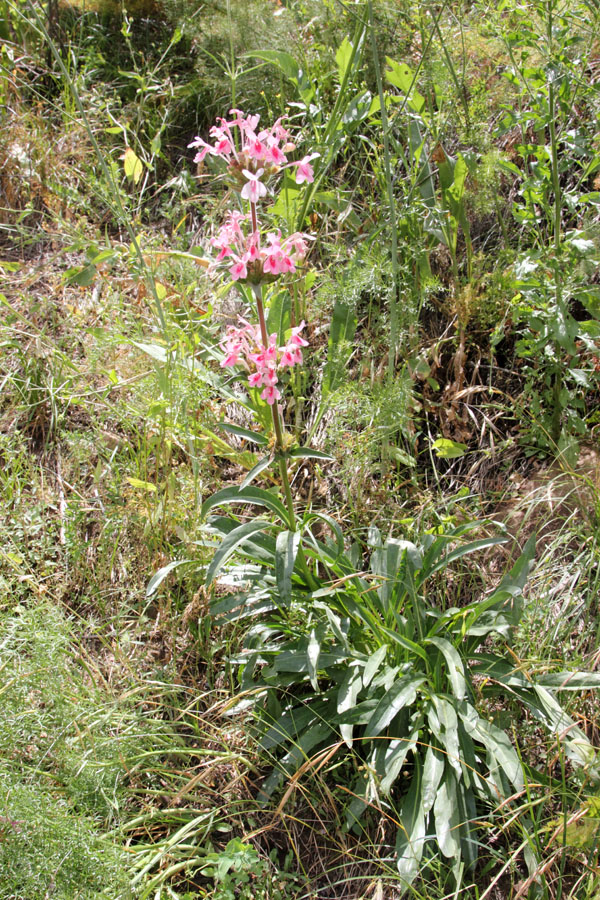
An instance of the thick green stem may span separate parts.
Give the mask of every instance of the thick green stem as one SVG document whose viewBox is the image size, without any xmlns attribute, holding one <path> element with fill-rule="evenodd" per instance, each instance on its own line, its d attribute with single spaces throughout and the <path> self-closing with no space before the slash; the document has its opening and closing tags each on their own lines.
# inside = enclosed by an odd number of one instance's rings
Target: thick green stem
<svg viewBox="0 0 600 900">
<path fill-rule="evenodd" d="M 284 429 L 279 410 L 278 404 L 276 402 L 271 405 L 271 410 L 275 436 L 275 453 L 278 458 L 279 466 L 289 517 L 290 530 L 296 531 L 296 523 L 291 490 L 285 459 L 282 454 L 285 450 Z M 251 286 L 255 297 L 263 347 L 268 347 L 268 339 L 261 284 Z M 254 205 L 252 204 L 253 221 L 256 215 Z"/>
</svg>

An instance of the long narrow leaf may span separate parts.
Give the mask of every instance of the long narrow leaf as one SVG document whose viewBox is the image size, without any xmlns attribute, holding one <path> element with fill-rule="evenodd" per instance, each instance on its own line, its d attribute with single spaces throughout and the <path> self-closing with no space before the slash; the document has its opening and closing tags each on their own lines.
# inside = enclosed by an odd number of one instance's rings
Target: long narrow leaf
<svg viewBox="0 0 600 900">
<path fill-rule="evenodd" d="M 425 818 L 422 805 L 420 762 L 416 758 L 411 783 L 408 791 L 402 803 L 400 814 L 400 827 L 397 834 L 396 849 L 398 871 L 405 885 L 410 885 L 419 872 L 425 841 Z"/>
<path fill-rule="evenodd" d="M 286 526 L 289 526 L 289 515 L 284 505 L 275 495 L 268 491 L 254 487 L 241 489 L 236 486 L 219 491 L 206 500 L 202 505 L 201 516 L 204 517 L 209 510 L 215 507 L 235 503 L 256 505 L 265 507 L 276 513 Z"/>
<path fill-rule="evenodd" d="M 285 530 L 279 533 L 276 540 L 275 569 L 278 590 L 281 597 L 287 601 L 291 597 L 292 581 L 292 575 L 300 543 L 300 534 L 296 531 Z"/>
<path fill-rule="evenodd" d="M 416 676 L 410 675 L 398 680 L 379 702 L 371 718 L 365 731 L 365 737 L 374 737 L 387 728 L 401 709 L 412 704 L 416 698 L 418 688 L 426 680 L 424 676 Z"/>
<path fill-rule="evenodd" d="M 227 536 L 222 542 L 215 554 L 207 570 L 205 578 L 205 583 L 210 584 L 227 561 L 247 538 L 269 527 L 270 523 L 265 520 L 255 520 L 240 525 L 231 532 Z"/>
<path fill-rule="evenodd" d="M 265 469 L 268 468 L 272 461 L 271 456 L 266 456 L 261 459 L 250 471 L 241 483 L 240 486 L 240 490 L 243 490 L 250 485 L 255 478 Z"/>
</svg>

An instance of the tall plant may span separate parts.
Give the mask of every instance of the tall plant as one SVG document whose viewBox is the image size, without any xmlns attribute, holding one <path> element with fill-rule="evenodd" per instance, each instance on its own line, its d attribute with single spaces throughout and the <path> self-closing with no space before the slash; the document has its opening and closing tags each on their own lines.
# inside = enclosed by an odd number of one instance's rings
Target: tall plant
<svg viewBox="0 0 600 900">
<path fill-rule="evenodd" d="M 265 799 L 288 777 L 315 760 L 345 765 L 345 791 L 339 788 L 349 828 L 362 824 L 367 809 L 391 807 L 398 826 L 396 851 L 399 874 L 407 885 L 413 881 L 436 846 L 458 868 L 477 859 L 479 816 L 523 788 L 522 765 L 508 735 L 479 711 L 483 699 L 498 692 L 513 697 L 562 740 L 572 761 L 591 770 L 595 755 L 586 737 L 559 707 L 551 688 L 569 686 L 567 679 L 528 679 L 509 659 L 482 646 L 492 635 L 507 636 L 520 619 L 523 589 L 534 551 L 532 537 L 514 567 L 490 595 L 460 608 L 439 608 L 429 586 L 459 559 L 505 539 L 494 536 L 468 541 L 474 522 L 440 535 L 427 534 L 418 543 L 383 537 L 371 529 L 369 570 L 363 571 L 358 549 L 347 552 L 344 534 L 328 512 L 295 509 L 288 468 L 298 456 L 323 457 L 318 451 L 292 445 L 279 403 L 286 370 L 303 364 L 305 322 L 292 324 L 283 337 L 269 330 L 265 290 L 282 276 L 293 275 L 307 254 L 309 236 L 299 233 L 286 236 L 263 228 L 258 207 L 282 169 L 295 169 L 297 183 L 312 182 L 312 153 L 295 163 L 287 160 L 294 147 L 281 119 L 269 129 L 258 130 L 258 118 L 233 109 L 231 121 L 221 120 L 212 130 L 213 144 L 196 137 L 199 162 L 210 156 L 226 166 L 226 180 L 238 193 L 243 208 L 232 210 L 211 243 L 218 252 L 214 265 L 238 285 L 248 305 L 247 317 L 226 331 L 221 365 L 244 374 L 261 431 L 226 424 L 222 427 L 263 448 L 265 455 L 239 486 L 228 487 L 206 500 L 202 510 L 215 551 L 204 575 L 208 586 L 219 580 L 230 591 L 212 607 L 213 615 L 232 620 L 254 620 L 238 659 L 241 693 L 236 710 L 254 709 L 261 746 L 278 760 L 261 792 Z M 272 516 L 213 515 L 216 508 L 260 506 Z M 258 489 L 251 483 L 271 465 L 280 480 L 276 490 Z M 262 413 L 269 409 L 269 428 Z"/>
</svg>

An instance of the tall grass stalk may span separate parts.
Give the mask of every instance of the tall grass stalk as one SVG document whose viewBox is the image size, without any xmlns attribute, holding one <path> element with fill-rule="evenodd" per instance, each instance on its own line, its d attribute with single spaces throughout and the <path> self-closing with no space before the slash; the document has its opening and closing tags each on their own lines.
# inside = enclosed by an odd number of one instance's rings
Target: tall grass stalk
<svg viewBox="0 0 600 900">
<path fill-rule="evenodd" d="M 389 127 L 378 52 L 377 47 L 373 6 L 372 0 L 367 1 L 370 39 L 380 107 L 384 156 L 385 175 L 391 244 L 391 254 L 393 286 L 391 295 L 390 310 L 390 327 L 387 375 L 389 382 L 393 381 L 395 368 L 398 342 L 399 318 L 398 313 L 399 287 L 398 242 L 396 207 L 392 176 L 392 167 L 389 138 Z"/>
<path fill-rule="evenodd" d="M 31 11 L 32 19 L 29 23 L 37 33 L 46 43 L 59 68 L 64 81 L 64 86 L 70 93 L 83 123 L 88 137 L 93 147 L 107 185 L 111 186 L 114 196 L 117 219 L 127 232 L 142 271 L 146 272 L 146 282 L 151 292 L 163 335 L 166 339 L 168 328 L 163 306 L 157 292 L 155 279 L 145 259 L 128 215 L 122 204 L 119 187 L 115 182 L 90 123 L 89 118 L 81 101 L 77 87 L 63 60 L 60 52 L 35 4 L 29 0 L 24 8 L 11 3 L 11 8 L 18 17 L 28 22 L 24 9 Z"/>
</svg>

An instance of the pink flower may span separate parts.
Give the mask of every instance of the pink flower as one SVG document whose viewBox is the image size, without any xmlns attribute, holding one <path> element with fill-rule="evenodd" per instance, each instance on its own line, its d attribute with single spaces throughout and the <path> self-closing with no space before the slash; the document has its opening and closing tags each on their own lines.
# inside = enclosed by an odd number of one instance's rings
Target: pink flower
<svg viewBox="0 0 600 900">
<path fill-rule="evenodd" d="M 247 268 L 245 258 L 235 257 L 236 262 L 228 269 L 234 281 L 245 279 L 247 276 Z"/>
<path fill-rule="evenodd" d="M 276 387 L 272 386 L 267 386 L 261 393 L 261 398 L 266 401 L 269 405 L 273 405 L 276 401 L 281 398 L 281 393 Z"/>
<path fill-rule="evenodd" d="M 274 386 L 278 382 L 278 378 L 276 372 L 275 366 L 268 366 L 261 371 L 261 375 L 263 384 L 267 386 Z"/>
<path fill-rule="evenodd" d="M 243 173 L 248 180 L 241 190 L 241 196 L 249 201 L 255 205 L 261 197 L 266 195 L 267 191 L 266 186 L 260 181 L 260 177 L 265 170 L 261 168 L 255 174 L 246 169 L 243 170 Z"/>
<path fill-rule="evenodd" d="M 314 175 L 313 168 L 310 164 L 310 162 L 321 154 L 315 153 L 304 156 L 303 158 L 299 163 L 295 163 L 296 167 L 296 183 L 301 184 L 305 182 L 310 183 L 314 182 Z"/>
<path fill-rule="evenodd" d="M 282 349 L 282 353 L 280 361 L 280 365 L 283 367 L 287 366 L 292 367 L 295 362 L 295 348 L 287 345 Z"/>
<path fill-rule="evenodd" d="M 304 329 L 306 322 L 303 320 L 300 325 L 291 329 L 292 333 L 290 340 L 290 344 L 297 347 L 308 346 L 308 342 L 304 338 L 300 337 L 300 332 Z"/>
<path fill-rule="evenodd" d="M 276 166 L 282 166 L 287 162 L 287 158 L 277 144 L 274 144 L 268 148 L 267 155 L 268 159 Z"/>
</svg>

